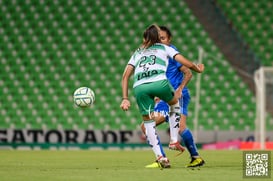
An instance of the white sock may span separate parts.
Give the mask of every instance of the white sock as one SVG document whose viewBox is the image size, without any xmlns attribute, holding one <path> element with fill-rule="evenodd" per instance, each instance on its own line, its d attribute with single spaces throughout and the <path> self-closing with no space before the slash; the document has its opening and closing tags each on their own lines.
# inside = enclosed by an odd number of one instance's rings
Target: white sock
<svg viewBox="0 0 273 181">
<path fill-rule="evenodd" d="M 178 140 L 179 125 L 180 119 L 180 109 L 179 102 L 177 102 L 177 103 L 171 106 L 170 107 L 169 125 L 170 127 L 170 142 L 173 143 L 177 142 Z"/>
<path fill-rule="evenodd" d="M 158 136 L 156 132 L 156 125 L 154 120 L 150 120 L 152 121 L 144 121 L 144 124 L 146 132 L 146 136 L 148 144 L 150 144 L 155 155 L 156 159 L 162 156 L 163 156 L 162 150 L 161 152 L 162 147 L 158 139 Z"/>
</svg>

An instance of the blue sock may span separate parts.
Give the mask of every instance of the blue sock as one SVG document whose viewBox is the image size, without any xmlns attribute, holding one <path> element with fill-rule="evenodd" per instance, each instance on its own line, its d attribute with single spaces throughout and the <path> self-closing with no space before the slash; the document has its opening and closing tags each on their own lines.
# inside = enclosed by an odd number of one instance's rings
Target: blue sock
<svg viewBox="0 0 273 181">
<path fill-rule="evenodd" d="M 196 156 L 198 156 L 199 155 L 195 144 L 193 138 L 191 131 L 187 128 L 179 135 L 181 136 L 186 147 L 190 153 L 191 157 Z"/>
</svg>

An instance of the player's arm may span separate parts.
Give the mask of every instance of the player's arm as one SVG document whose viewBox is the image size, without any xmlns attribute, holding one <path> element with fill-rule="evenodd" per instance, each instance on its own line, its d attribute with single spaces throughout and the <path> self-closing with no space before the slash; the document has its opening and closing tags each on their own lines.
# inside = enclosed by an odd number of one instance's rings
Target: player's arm
<svg viewBox="0 0 273 181">
<path fill-rule="evenodd" d="M 175 92 L 175 96 L 178 98 L 180 98 L 182 95 L 182 91 L 184 88 L 188 83 L 191 79 L 192 77 L 192 73 L 190 69 L 185 66 L 182 66 L 178 69 L 184 74 L 183 79 L 181 83 L 178 87 Z"/>
<path fill-rule="evenodd" d="M 192 77 L 192 73 L 190 69 L 185 66 L 181 66 L 179 70 L 182 72 L 183 72 L 184 76 L 183 80 L 179 86 L 178 89 L 182 91 L 187 84 L 188 84 Z"/>
<path fill-rule="evenodd" d="M 204 70 L 204 64 L 196 64 L 185 58 L 185 57 L 178 53 L 178 55 L 177 53 L 174 57 L 174 59 L 177 61 L 187 67 L 199 73 L 202 73 Z"/>
<path fill-rule="evenodd" d="M 128 89 L 129 79 L 132 74 L 133 74 L 134 70 L 134 66 L 133 66 L 129 64 L 128 64 L 125 69 L 122 77 L 122 101 L 120 106 L 124 111 L 128 110 L 130 106 L 130 102 L 128 98 Z"/>
</svg>

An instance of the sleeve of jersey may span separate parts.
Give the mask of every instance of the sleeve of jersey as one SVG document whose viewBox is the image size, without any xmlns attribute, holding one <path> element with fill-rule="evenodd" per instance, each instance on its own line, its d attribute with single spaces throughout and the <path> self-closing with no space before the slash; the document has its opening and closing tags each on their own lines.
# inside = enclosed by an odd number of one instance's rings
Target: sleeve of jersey
<svg viewBox="0 0 273 181">
<path fill-rule="evenodd" d="M 136 63 L 134 56 L 135 58 L 135 54 L 133 54 L 129 60 L 128 63 L 128 65 L 132 65 L 134 68 Z"/>
<path fill-rule="evenodd" d="M 174 50 L 177 52 L 172 56 L 169 56 L 173 58 L 171 59 L 174 59 L 174 56 L 180 53 L 178 52 L 177 48 L 173 45 L 169 46 Z M 176 67 L 179 68 L 183 66 L 182 64 L 176 61 Z"/>
<path fill-rule="evenodd" d="M 173 48 L 171 47 L 166 46 L 166 48 L 169 58 L 170 56 L 173 60 L 175 56 L 175 55 L 179 54 L 179 52 Z"/>
</svg>

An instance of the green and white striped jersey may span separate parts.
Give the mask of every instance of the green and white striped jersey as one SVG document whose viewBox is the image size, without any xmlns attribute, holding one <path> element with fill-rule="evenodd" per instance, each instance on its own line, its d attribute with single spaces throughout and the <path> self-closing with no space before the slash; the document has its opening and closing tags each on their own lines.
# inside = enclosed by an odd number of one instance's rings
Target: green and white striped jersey
<svg viewBox="0 0 273 181">
<path fill-rule="evenodd" d="M 174 49 L 170 47 L 160 43 L 157 43 L 152 46 L 148 47 L 150 48 L 144 49 L 140 48 L 134 52 L 130 59 L 128 63 L 129 64 L 135 67 L 134 74 L 134 83 L 133 87 L 135 87 L 142 84 L 167 79 L 166 74 L 168 63 L 169 58 L 173 58 L 175 55 L 179 53 L 179 52 Z"/>
</svg>

